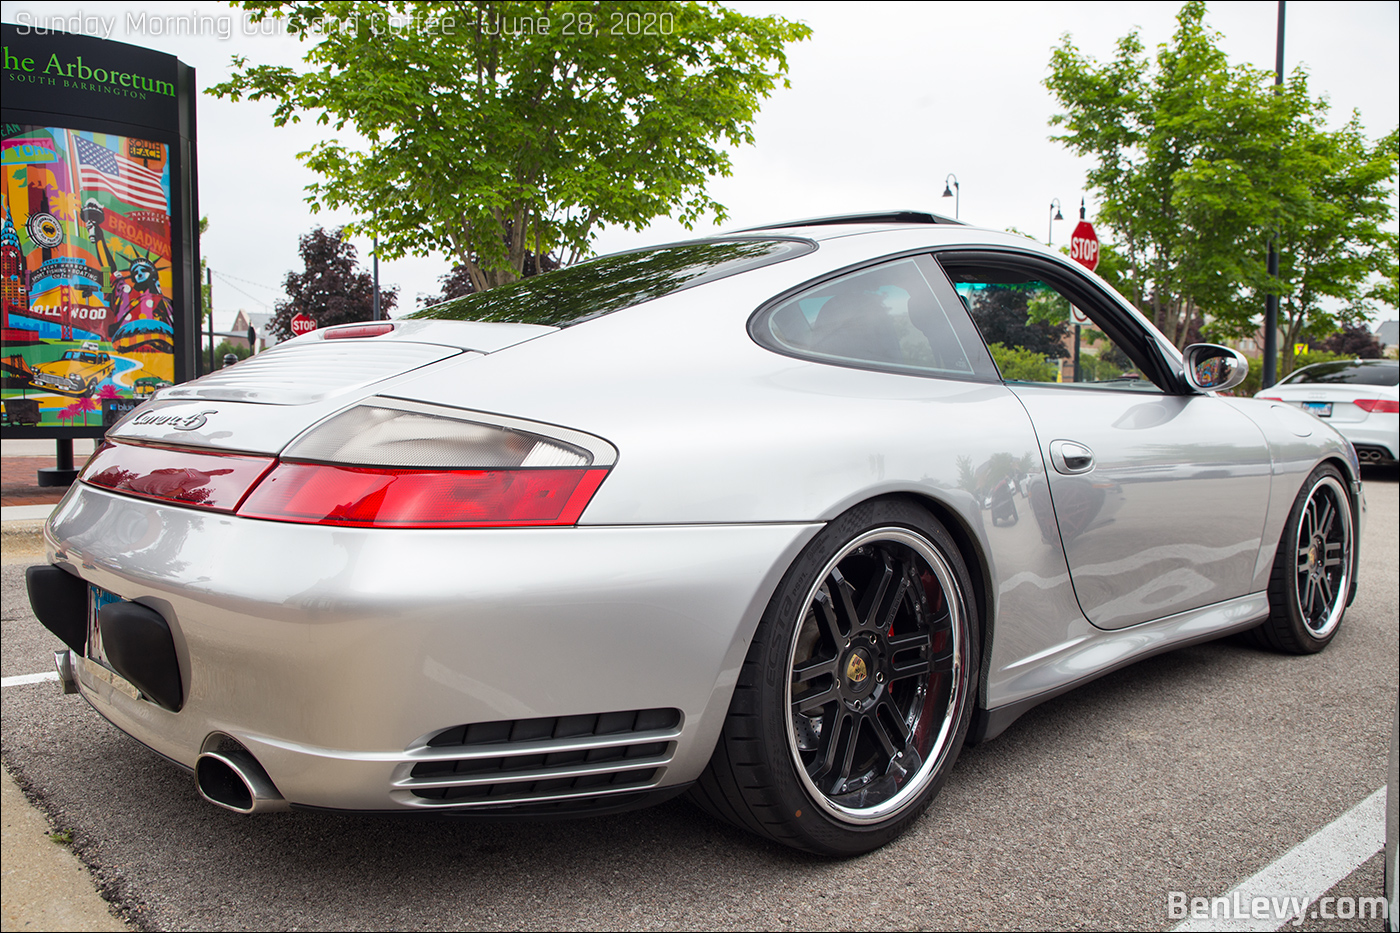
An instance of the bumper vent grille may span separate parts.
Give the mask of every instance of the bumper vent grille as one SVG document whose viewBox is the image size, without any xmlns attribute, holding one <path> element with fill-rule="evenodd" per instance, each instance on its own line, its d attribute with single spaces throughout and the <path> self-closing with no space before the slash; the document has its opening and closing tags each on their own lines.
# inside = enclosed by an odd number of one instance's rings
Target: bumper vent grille
<svg viewBox="0 0 1400 933">
<path fill-rule="evenodd" d="M 422 746 L 415 748 L 394 786 L 425 803 L 461 806 L 500 806 L 523 805 L 632 792 L 657 785 L 673 755 L 683 716 L 678 709 L 651 709 L 459 725 L 432 735 Z"/>
</svg>

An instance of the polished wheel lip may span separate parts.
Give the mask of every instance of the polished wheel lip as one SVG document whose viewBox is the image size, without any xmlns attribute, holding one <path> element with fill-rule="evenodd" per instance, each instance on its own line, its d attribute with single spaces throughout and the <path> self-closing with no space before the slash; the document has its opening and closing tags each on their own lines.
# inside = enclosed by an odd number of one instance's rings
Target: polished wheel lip
<svg viewBox="0 0 1400 933">
<path fill-rule="evenodd" d="M 1299 520 L 1295 542 L 1295 564 L 1293 576 L 1293 593 L 1305 630 L 1315 639 L 1325 639 L 1334 632 L 1344 614 L 1352 576 L 1353 526 L 1349 497 L 1338 479 L 1330 474 L 1319 478 L 1308 492 Z M 1326 610 L 1315 614 L 1309 612 L 1310 594 L 1324 597 Z M 1334 566 L 1341 568 L 1335 575 L 1327 573 L 1327 568 Z M 1331 523 L 1334 517 L 1339 517 L 1334 535 Z M 1330 504 L 1331 515 L 1322 509 Z M 1328 555 L 1333 549 L 1338 552 L 1334 558 Z"/>
<path fill-rule="evenodd" d="M 867 531 L 849 542 L 825 564 L 806 594 L 789 646 L 784 688 L 783 714 L 788 736 L 789 753 L 799 779 L 810 798 L 827 814 L 844 823 L 861 825 L 881 822 L 899 814 L 917 801 L 943 766 L 953 744 L 968 687 L 964 669 L 967 662 L 967 620 L 961 588 L 953 570 L 936 546 L 921 534 L 902 526 L 886 526 Z M 836 803 L 813 782 L 801 757 L 792 709 L 792 675 L 803 624 L 822 585 L 842 561 L 858 549 L 877 542 L 894 542 L 911 549 L 925 561 L 943 589 L 948 609 L 952 658 L 949 673 L 951 686 L 937 735 L 919 769 L 893 797 L 870 808 L 851 808 Z"/>
</svg>

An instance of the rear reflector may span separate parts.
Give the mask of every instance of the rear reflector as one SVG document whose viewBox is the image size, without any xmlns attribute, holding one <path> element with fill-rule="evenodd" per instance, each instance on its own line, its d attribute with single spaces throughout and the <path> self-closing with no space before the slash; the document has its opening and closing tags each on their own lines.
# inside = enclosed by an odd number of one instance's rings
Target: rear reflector
<svg viewBox="0 0 1400 933">
<path fill-rule="evenodd" d="M 240 516 L 291 522 L 363 527 L 488 527 L 574 525 L 608 471 L 604 468 L 473 470 L 454 471 L 358 468 L 324 464 L 280 463 L 254 491 L 238 511 Z"/>
<path fill-rule="evenodd" d="M 94 454 L 82 472 L 81 479 L 89 484 L 136 496 L 226 512 L 234 511 L 247 493 L 274 463 L 274 458 L 198 453 L 189 450 L 106 443 Z"/>
<path fill-rule="evenodd" d="M 1372 414 L 1385 413 L 1400 414 L 1400 401 L 1381 399 L 1356 399 L 1353 404 Z"/>
</svg>

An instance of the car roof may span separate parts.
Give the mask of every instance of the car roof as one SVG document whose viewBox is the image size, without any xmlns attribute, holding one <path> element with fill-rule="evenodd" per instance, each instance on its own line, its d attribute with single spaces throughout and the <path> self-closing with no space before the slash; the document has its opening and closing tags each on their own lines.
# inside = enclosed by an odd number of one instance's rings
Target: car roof
<svg viewBox="0 0 1400 933">
<path fill-rule="evenodd" d="M 805 228 L 827 226 L 872 225 L 895 224 L 903 225 L 946 224 L 966 226 L 963 221 L 927 212 L 903 209 L 886 211 L 866 212 L 855 214 L 825 216 L 749 227 L 735 232 L 752 232 L 796 228 Z"/>
</svg>

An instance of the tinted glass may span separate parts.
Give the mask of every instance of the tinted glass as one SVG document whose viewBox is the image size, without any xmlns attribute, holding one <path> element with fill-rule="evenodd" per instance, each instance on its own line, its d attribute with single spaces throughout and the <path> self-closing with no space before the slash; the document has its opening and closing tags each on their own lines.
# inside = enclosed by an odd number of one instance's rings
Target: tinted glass
<svg viewBox="0 0 1400 933">
<path fill-rule="evenodd" d="M 943 265 L 983 338 L 1004 379 L 1009 382 L 1054 383 L 1120 389 L 1157 390 L 1157 386 L 1143 375 L 1135 362 L 1102 331 L 1090 324 L 1081 324 L 1077 336 L 1071 301 L 1057 286 L 1037 278 L 1035 274 L 1002 267 L 982 267 L 960 264 L 948 260 Z M 1077 372 L 1074 359 L 1076 339 L 1080 355 Z"/>
<path fill-rule="evenodd" d="M 674 292 L 807 253 L 817 248 L 810 240 L 745 238 L 684 243 L 607 256 L 557 271 L 536 276 L 449 301 L 409 314 L 407 318 L 524 323 L 566 326 L 670 294 Z"/>
<path fill-rule="evenodd" d="M 961 377 L 977 376 L 966 340 L 961 337 L 936 298 L 917 258 L 906 258 L 830 280 L 780 304 L 756 320 L 751 333 L 765 346 L 798 356 L 865 367 Z"/>
<path fill-rule="evenodd" d="M 1400 363 L 1385 362 L 1365 363 L 1354 361 L 1339 361 L 1311 365 L 1292 374 L 1282 382 L 1288 384 L 1341 384 L 1383 386 L 1395 386 L 1400 383 Z"/>
</svg>

